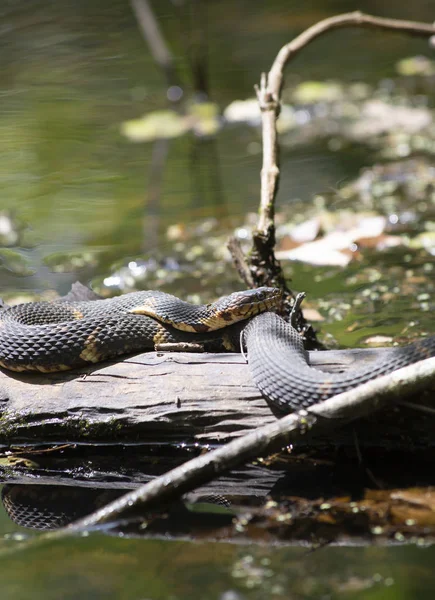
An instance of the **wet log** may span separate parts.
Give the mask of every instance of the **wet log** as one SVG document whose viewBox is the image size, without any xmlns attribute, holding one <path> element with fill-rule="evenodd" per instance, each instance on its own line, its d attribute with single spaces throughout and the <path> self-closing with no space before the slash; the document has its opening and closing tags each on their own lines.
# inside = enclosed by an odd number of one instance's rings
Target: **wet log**
<svg viewBox="0 0 435 600">
<path fill-rule="evenodd" d="M 222 443 L 276 419 L 251 379 L 248 366 L 242 356 L 237 354 L 165 353 L 150 352 L 129 357 L 117 362 L 100 364 L 85 370 L 47 374 L 0 372 L 0 444 L 81 442 L 86 443 L 127 443 L 202 445 Z M 411 449 L 433 445 L 435 417 L 409 408 L 394 407 L 345 427 L 335 433 L 333 439 L 317 439 L 315 443 L 328 446 L 337 444 L 354 445 L 357 438 L 359 445 L 407 448 Z M 330 372 L 355 368 L 363 363 L 377 360 L 382 349 L 311 352 L 310 358 L 312 365 Z"/>
</svg>

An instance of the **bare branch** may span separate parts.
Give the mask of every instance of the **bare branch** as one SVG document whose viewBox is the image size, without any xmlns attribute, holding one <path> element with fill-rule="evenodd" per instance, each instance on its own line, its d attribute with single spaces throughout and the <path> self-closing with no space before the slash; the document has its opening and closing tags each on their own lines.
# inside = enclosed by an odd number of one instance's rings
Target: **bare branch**
<svg viewBox="0 0 435 600">
<path fill-rule="evenodd" d="M 230 252 L 235 266 L 238 272 L 241 279 L 245 284 L 248 288 L 254 288 L 255 284 L 253 280 L 252 275 L 244 255 L 239 241 L 236 237 L 232 236 L 228 241 L 227 246 Z"/>
<path fill-rule="evenodd" d="M 287 314 L 290 312 L 294 295 L 287 285 L 281 267 L 274 254 L 275 238 L 274 218 L 275 214 L 275 200 L 279 183 L 279 149 L 277 137 L 276 123 L 280 110 L 280 98 L 284 75 L 284 69 L 289 60 L 315 39 L 332 30 L 347 27 L 364 27 L 381 29 L 410 35 L 431 38 L 435 33 L 435 26 L 423 23 L 375 17 L 357 11 L 332 17 L 319 22 L 302 33 L 291 42 L 282 47 L 275 60 L 269 73 L 261 76 L 260 86 L 255 86 L 262 117 L 263 161 L 261 172 L 261 196 L 257 228 L 254 232 L 252 250 L 246 261 L 249 266 L 255 286 L 271 285 L 283 288 Z M 318 346 L 314 332 L 308 325 L 301 312 L 297 311 L 296 328 L 304 333 L 306 340 L 314 346 Z"/>
<path fill-rule="evenodd" d="M 263 141 L 263 164 L 261 178 L 261 195 L 260 214 L 256 233 L 264 236 L 275 235 L 270 233 L 273 229 L 274 211 L 274 202 L 278 188 L 278 179 L 279 171 L 276 123 L 280 108 L 280 97 L 284 74 L 284 69 L 288 61 L 315 39 L 332 30 L 347 27 L 361 27 L 382 29 L 394 32 L 423 37 L 429 37 L 435 34 L 435 26 L 423 23 L 402 20 L 379 18 L 356 11 L 332 17 L 319 22 L 306 30 L 292 41 L 281 48 L 267 76 L 262 75 L 260 89 L 257 93 L 262 113 Z"/>
<path fill-rule="evenodd" d="M 307 45 L 315 39 L 328 32 L 335 29 L 347 27 L 359 27 L 383 29 L 393 32 L 428 38 L 434 35 L 435 31 L 435 26 L 429 24 L 404 20 L 381 18 L 355 11 L 355 12 L 338 15 L 321 21 L 306 30 L 292 41 L 281 48 L 273 64 L 268 76 L 268 90 L 275 99 L 279 97 L 282 84 L 284 67 L 288 61 Z"/>
</svg>

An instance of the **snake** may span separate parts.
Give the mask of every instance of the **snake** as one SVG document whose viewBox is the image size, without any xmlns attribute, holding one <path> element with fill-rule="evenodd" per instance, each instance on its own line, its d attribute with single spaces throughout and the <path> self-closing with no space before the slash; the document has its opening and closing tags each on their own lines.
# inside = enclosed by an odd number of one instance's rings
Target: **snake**
<svg viewBox="0 0 435 600">
<path fill-rule="evenodd" d="M 53 530 L 66 526 L 96 510 L 121 497 L 128 491 L 127 489 L 98 487 L 93 488 L 74 486 L 39 484 L 21 484 L 9 483 L 2 486 L 0 496 L 3 507 L 11 520 L 19 526 L 36 530 Z M 204 493 L 198 492 L 189 494 L 188 503 L 193 504 L 199 503 L 212 506 L 216 514 L 216 507 L 231 509 L 232 501 L 226 496 L 216 493 Z M 177 522 L 184 525 L 184 520 L 179 520 L 181 504 L 175 509 L 177 513 Z M 228 526 L 231 522 L 234 516 L 227 512 Z M 203 512 L 204 517 L 208 519 L 212 514 Z M 165 518 L 165 527 L 167 522 Z"/>
<path fill-rule="evenodd" d="M 243 332 L 247 349 L 250 369 L 253 380 L 277 416 L 304 409 L 386 374 L 428 358 L 435 356 L 435 335 L 421 338 L 405 346 L 385 348 L 373 363 L 352 369 L 347 372 L 327 373 L 309 365 L 309 356 L 304 348 L 301 334 L 290 324 L 273 312 L 267 312 L 257 316 L 248 323 Z"/>
<path fill-rule="evenodd" d="M 280 306 L 282 295 L 278 288 L 262 287 L 233 293 L 208 305 L 194 305 L 161 291 L 147 291 L 135 292 L 109 299 L 74 300 L 74 292 L 59 301 L 25 303 L 0 311 L 0 366 L 11 371 L 36 371 L 48 373 L 81 367 L 113 358 L 121 355 L 159 347 L 165 344 L 200 344 L 206 350 L 240 351 L 241 347 L 246 350 L 252 379 L 276 415 L 303 409 L 385 374 L 435 355 L 435 336 L 422 338 L 406 346 L 386 349 L 374 363 L 344 372 L 331 374 L 312 367 L 301 336 L 297 330 L 275 312 Z"/>
<path fill-rule="evenodd" d="M 281 291 L 275 288 L 263 287 L 233 293 L 209 304 L 196 305 L 183 301 L 172 295 L 159 291 L 138 291 L 107 299 L 96 298 L 80 300 L 73 299 L 87 294 L 89 290 L 80 284 L 75 284 L 70 294 L 56 301 L 22 303 L 0 311 L 0 367 L 17 372 L 37 371 L 47 373 L 67 370 L 81 367 L 139 351 L 158 348 L 164 345 L 198 344 L 207 349 L 237 350 L 239 333 L 234 328 L 235 324 L 253 317 L 261 312 L 276 308 L 281 300 Z"/>
</svg>

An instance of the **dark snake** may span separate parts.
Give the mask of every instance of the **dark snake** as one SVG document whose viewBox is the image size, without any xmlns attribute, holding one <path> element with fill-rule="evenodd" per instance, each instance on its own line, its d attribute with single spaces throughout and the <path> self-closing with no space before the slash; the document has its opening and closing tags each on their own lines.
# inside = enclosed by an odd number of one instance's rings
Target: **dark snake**
<svg viewBox="0 0 435 600">
<path fill-rule="evenodd" d="M 384 349 L 377 360 L 370 364 L 345 372 L 330 374 L 309 366 L 309 357 L 304 348 L 301 336 L 291 325 L 275 314 L 267 312 L 251 320 L 244 330 L 250 369 L 255 383 L 276 413 L 283 414 L 313 405 L 378 377 L 435 355 L 435 336 L 422 338 L 406 346 Z"/>
<path fill-rule="evenodd" d="M 37 302 L 21 304 L 0 312 L 0 366 L 13 371 L 37 371 L 46 373 L 78 368 L 126 354 L 159 347 L 165 344 L 201 344 L 207 349 L 213 348 L 235 350 L 238 345 L 233 325 L 277 306 L 281 297 L 280 291 L 273 288 L 259 288 L 231 294 L 210 304 L 197 306 L 183 301 L 172 295 L 157 291 L 145 291 L 135 292 L 109 299 L 95 299 L 91 301 L 72 301 L 70 295 L 55 302 Z M 77 288 L 80 295 L 84 285 Z"/>
<path fill-rule="evenodd" d="M 435 336 L 423 338 L 405 347 L 387 349 L 374 364 L 343 373 L 329 374 L 311 367 L 300 335 L 292 326 L 270 310 L 276 310 L 281 300 L 281 292 L 273 287 L 233 293 L 209 305 L 195 306 L 163 292 L 136 292 L 110 299 L 94 299 L 90 301 L 74 301 L 69 294 L 62 301 L 27 303 L 0 311 L 0 366 L 13 371 L 38 371 L 47 373 L 81 367 L 126 354 L 154 348 L 164 345 L 199 344 L 206 350 L 240 350 L 239 340 L 241 331 L 253 380 L 275 412 L 285 413 L 304 408 L 397 369 L 435 355 Z"/>
</svg>

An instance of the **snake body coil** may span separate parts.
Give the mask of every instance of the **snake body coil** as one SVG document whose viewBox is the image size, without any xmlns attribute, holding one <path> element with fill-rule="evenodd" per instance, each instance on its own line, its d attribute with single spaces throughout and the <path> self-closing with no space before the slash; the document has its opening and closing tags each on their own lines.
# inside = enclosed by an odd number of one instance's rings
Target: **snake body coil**
<svg viewBox="0 0 435 600">
<path fill-rule="evenodd" d="M 13 371 L 29 371 L 52 372 L 66 370 L 105 360 L 120 355 L 153 348 L 165 343 L 195 343 L 210 344 L 221 349 L 238 350 L 238 340 L 233 338 L 231 325 L 277 306 L 281 297 L 280 291 L 274 288 L 260 288 L 231 294 L 209 305 L 192 305 L 166 293 L 152 291 L 136 292 L 109 299 L 101 299 L 90 301 L 69 301 L 67 297 L 62 301 L 21 304 L 0 312 L 0 366 Z"/>
<path fill-rule="evenodd" d="M 248 359 L 252 376 L 261 393 L 278 413 L 287 413 L 304 408 L 348 390 L 372 379 L 435 355 L 435 336 L 424 338 L 406 346 L 386 349 L 374 363 L 348 372 L 331 374 L 311 367 L 308 363 L 308 354 L 304 349 L 301 337 L 295 329 L 276 314 L 269 312 L 253 318 L 244 329 L 245 342 L 248 349 Z"/>
</svg>

